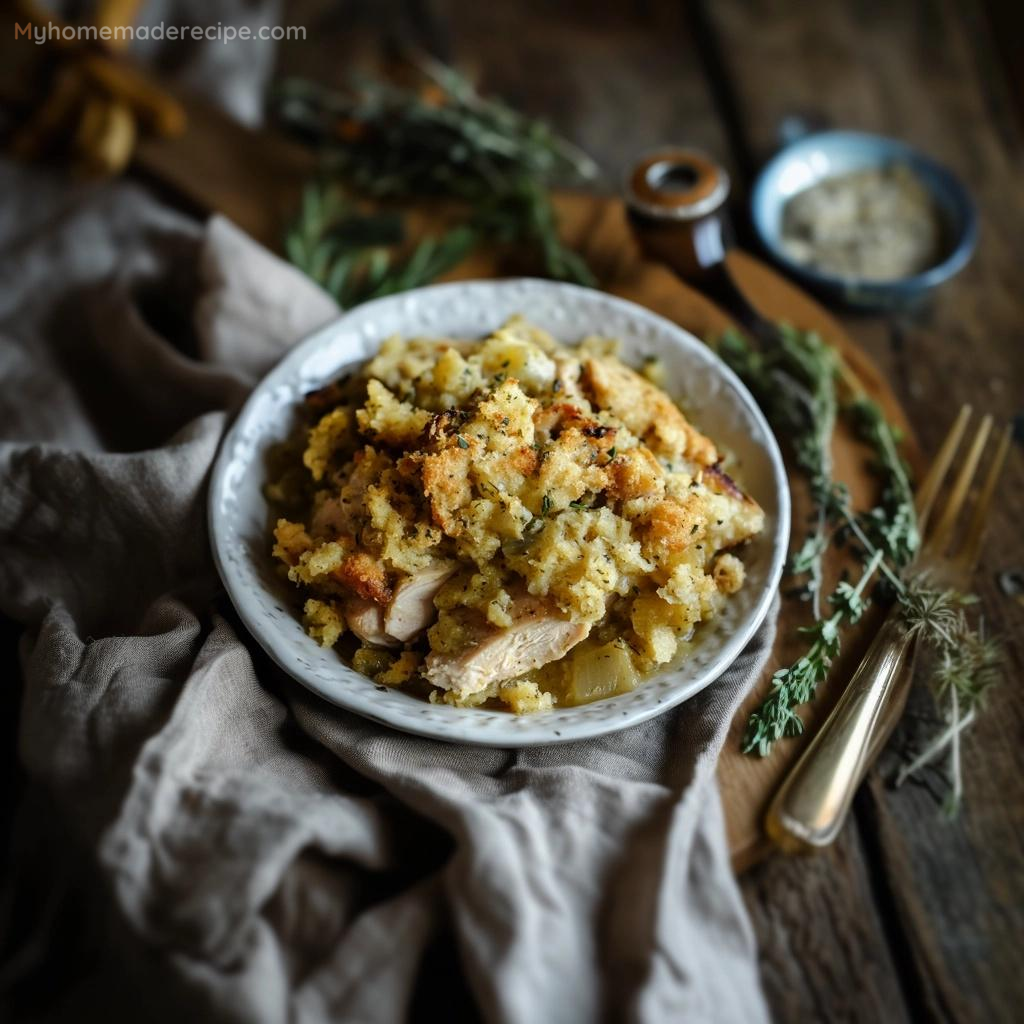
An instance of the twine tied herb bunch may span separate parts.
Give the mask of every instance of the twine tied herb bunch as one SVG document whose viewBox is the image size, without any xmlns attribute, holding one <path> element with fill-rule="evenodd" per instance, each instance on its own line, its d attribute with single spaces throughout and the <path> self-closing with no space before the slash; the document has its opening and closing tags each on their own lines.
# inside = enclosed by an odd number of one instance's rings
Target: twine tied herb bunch
<svg viewBox="0 0 1024 1024">
<path fill-rule="evenodd" d="M 301 212 L 285 238 L 289 258 L 333 294 L 345 306 L 427 283 L 455 265 L 482 242 L 531 246 L 545 274 L 554 278 L 593 286 L 594 278 L 582 257 L 562 244 L 548 190 L 553 185 L 594 181 L 599 171 L 592 160 L 541 122 L 527 117 L 496 100 L 482 97 L 460 74 L 424 57 L 417 62 L 425 84 L 416 90 L 362 77 L 347 91 L 332 90 L 303 79 L 284 80 L 271 99 L 278 121 L 317 147 L 322 159 L 322 178 L 307 187 Z M 356 196 L 394 203 L 433 197 L 456 201 L 466 209 L 462 222 L 440 235 L 423 239 L 405 256 L 395 255 L 405 238 L 403 218 L 397 213 L 366 212 L 354 201 Z"/>
<path fill-rule="evenodd" d="M 718 344 L 718 352 L 751 388 L 779 436 L 789 438 L 796 464 L 807 478 L 815 511 L 809 532 L 790 558 L 787 569 L 797 582 L 797 594 L 810 603 L 813 621 L 799 630 L 807 639 L 807 649 L 795 662 L 776 671 L 768 697 L 752 714 L 743 740 L 743 751 L 767 755 L 777 740 L 803 732 L 799 708 L 811 699 L 840 651 L 843 627 L 859 621 L 879 580 L 898 603 L 906 627 L 929 651 L 933 661 L 932 690 L 946 720 L 920 753 L 902 768 L 895 782 L 900 784 L 947 752 L 950 786 L 944 809 L 955 814 L 962 794 L 959 738 L 981 708 L 987 691 L 1000 676 L 1001 645 L 985 635 L 983 622 L 974 626 L 966 611 L 978 602 L 975 596 L 933 586 L 925 575 L 913 573 L 912 564 L 920 543 L 910 477 L 898 450 L 899 435 L 845 367 L 837 352 L 815 333 L 780 325 L 775 342 L 756 349 L 739 332 L 727 331 Z M 854 512 L 846 486 L 832 478 L 831 440 L 838 417 L 845 417 L 871 452 L 880 487 L 878 504 L 866 512 Z M 830 595 L 821 595 L 824 559 L 831 546 L 847 543 L 860 557 L 858 578 L 841 580 Z"/>
</svg>

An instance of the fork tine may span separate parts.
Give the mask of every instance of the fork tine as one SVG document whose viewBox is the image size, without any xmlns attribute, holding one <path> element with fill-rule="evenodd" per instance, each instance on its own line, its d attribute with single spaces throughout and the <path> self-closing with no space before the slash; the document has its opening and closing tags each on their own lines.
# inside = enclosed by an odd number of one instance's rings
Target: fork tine
<svg viewBox="0 0 1024 1024">
<path fill-rule="evenodd" d="M 1007 425 L 1003 432 L 980 493 L 977 500 L 965 541 L 958 556 L 966 573 L 972 572 L 978 560 L 989 508 L 1007 456 L 1012 436 L 1011 426 Z"/>
<path fill-rule="evenodd" d="M 940 486 L 948 471 L 950 464 L 963 436 L 972 412 L 972 406 L 964 404 L 945 438 L 939 451 L 933 460 L 917 491 L 916 508 L 919 532 L 923 535 Z"/>
<path fill-rule="evenodd" d="M 957 518 L 961 510 L 973 479 L 992 424 L 992 416 L 986 414 L 977 432 L 955 482 L 952 493 L 934 532 L 928 540 L 927 548 L 934 554 L 941 554 L 947 545 Z"/>
</svg>

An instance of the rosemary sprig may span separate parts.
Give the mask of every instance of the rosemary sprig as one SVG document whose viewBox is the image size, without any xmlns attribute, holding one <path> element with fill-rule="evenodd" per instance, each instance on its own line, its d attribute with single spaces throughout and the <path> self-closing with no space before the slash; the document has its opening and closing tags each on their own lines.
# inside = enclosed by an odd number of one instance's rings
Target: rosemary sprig
<svg viewBox="0 0 1024 1024">
<path fill-rule="evenodd" d="M 285 238 L 285 251 L 290 261 L 328 291 L 344 309 L 375 298 L 417 287 L 430 282 L 459 263 L 472 249 L 479 238 L 470 226 L 458 226 L 439 236 L 424 239 L 404 258 L 393 249 L 405 239 L 402 218 L 392 212 L 361 213 L 339 188 L 312 182 L 305 187 L 299 214 Z"/>
<path fill-rule="evenodd" d="M 933 586 L 927 578 L 907 574 L 920 543 L 909 473 L 898 451 L 898 435 L 878 406 L 855 387 L 851 399 L 839 405 L 836 380 L 845 375 L 837 353 L 814 334 L 782 326 L 773 346 L 755 351 L 738 332 L 728 332 L 719 342 L 719 353 L 751 387 L 777 432 L 791 440 L 796 461 L 807 477 L 816 509 L 814 528 L 790 559 L 789 572 L 805 578 L 803 595 L 812 602 L 815 622 L 799 631 L 811 638 L 808 649 L 796 662 L 775 672 L 768 697 L 750 718 L 742 749 L 766 755 L 776 740 L 801 733 L 803 725 L 797 709 L 811 698 L 840 650 L 842 626 L 858 621 L 867 605 L 867 587 L 879 573 L 885 576 L 898 601 L 906 629 L 933 653 L 937 666 L 931 681 L 935 699 L 946 704 L 946 727 L 899 773 L 898 784 L 949 750 L 951 786 L 945 809 L 954 813 L 961 795 L 959 737 L 974 719 L 988 689 L 998 679 L 1002 648 L 971 625 L 965 611 L 976 598 Z M 843 414 L 873 454 L 882 489 L 878 504 L 866 513 L 854 513 L 845 487 L 831 478 L 830 446 L 836 418 Z M 851 536 L 862 553 L 863 569 L 856 585 L 842 580 L 828 600 L 834 611 L 823 618 L 819 600 L 824 558 L 831 544 Z"/>
<path fill-rule="evenodd" d="M 548 187 L 591 180 L 598 174 L 594 162 L 539 121 L 525 117 L 500 102 L 480 96 L 467 81 L 451 69 L 430 60 L 419 61 L 428 84 L 419 91 L 362 78 L 353 89 L 341 93 L 302 79 L 286 79 L 272 96 L 272 105 L 282 123 L 319 147 L 327 179 L 343 182 L 354 192 L 377 200 L 410 201 L 429 195 L 459 201 L 467 208 L 464 222 L 440 237 L 423 239 L 401 267 L 375 244 L 363 254 L 353 245 L 338 247 L 335 219 L 301 214 L 289 233 L 289 257 L 327 287 L 346 296 L 344 305 L 426 283 L 452 267 L 480 243 L 524 244 L 535 250 L 546 275 L 591 286 L 594 278 L 581 256 L 562 245 Z"/>
</svg>

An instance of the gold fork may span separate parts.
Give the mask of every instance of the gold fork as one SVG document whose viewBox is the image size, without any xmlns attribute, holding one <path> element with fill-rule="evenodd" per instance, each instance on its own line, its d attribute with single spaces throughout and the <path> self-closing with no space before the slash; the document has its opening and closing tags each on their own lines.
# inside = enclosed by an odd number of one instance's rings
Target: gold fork
<svg viewBox="0 0 1024 1024">
<path fill-rule="evenodd" d="M 908 635 L 896 606 L 887 617 L 834 710 L 778 790 L 768 810 L 765 823 L 767 834 L 783 849 L 793 852 L 814 850 L 831 844 L 840 830 L 862 776 L 893 729 L 905 703 L 912 673 L 905 670 L 913 655 L 914 639 Z M 954 531 L 992 431 L 992 417 L 986 414 L 973 437 L 940 518 L 928 535 L 914 564 L 915 574 L 926 573 L 933 584 L 965 591 L 976 566 L 989 508 L 1009 448 L 1011 433 L 1008 427 L 998 442 L 965 533 L 958 544 Z M 920 534 L 925 537 L 940 489 L 966 431 L 972 408 L 963 406 L 919 488 L 915 501 Z"/>
</svg>

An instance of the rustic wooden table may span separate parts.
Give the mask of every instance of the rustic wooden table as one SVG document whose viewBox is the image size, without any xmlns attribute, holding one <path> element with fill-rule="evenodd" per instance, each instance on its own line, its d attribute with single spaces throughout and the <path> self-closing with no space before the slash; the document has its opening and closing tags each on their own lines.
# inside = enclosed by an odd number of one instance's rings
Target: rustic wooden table
<svg viewBox="0 0 1024 1024">
<path fill-rule="evenodd" d="M 1024 286 L 1024 191 L 1021 187 L 1024 59 L 1016 41 L 1024 19 L 1012 5 L 979 6 L 963 0 L 815 0 L 717 0 L 700 4 L 653 0 L 628 5 L 604 0 L 527 0 L 518 3 L 420 0 L 332 5 L 319 0 L 297 0 L 288 9 L 287 22 L 307 25 L 309 42 L 284 46 L 278 69 L 336 81 L 354 66 L 373 69 L 393 44 L 412 41 L 465 70 L 485 88 L 550 121 L 599 159 L 612 189 L 631 159 L 644 148 L 666 141 L 692 143 L 722 158 L 733 173 L 738 210 L 755 170 L 776 146 L 781 120 L 794 114 L 905 138 L 951 166 L 971 184 L 981 209 L 981 245 L 972 266 L 939 294 L 933 307 L 914 316 L 845 318 L 846 327 L 890 377 L 926 452 L 935 449 L 959 403 L 969 402 L 1019 426 L 978 579 L 988 623 L 1010 640 L 1007 679 L 969 735 L 964 749 L 965 805 L 958 821 L 946 822 L 927 784 L 890 788 L 887 781 L 897 754 L 887 753 L 858 796 L 852 818 L 834 848 L 814 859 L 772 859 L 744 875 L 741 882 L 761 946 L 764 983 L 779 1021 L 932 1019 L 962 1021 L 1019 1019 L 1024 999 L 1024 974 L 1017 965 L 1024 928 L 1024 703 L 1021 698 L 1023 608 L 999 591 L 997 573 L 1023 567 L 1024 417 Z M 897 749 L 918 716 L 930 714 L 929 698 L 917 694 Z"/>
</svg>

